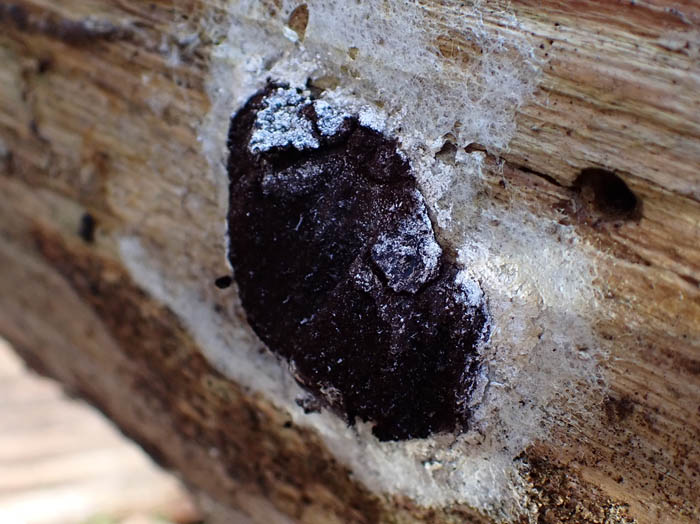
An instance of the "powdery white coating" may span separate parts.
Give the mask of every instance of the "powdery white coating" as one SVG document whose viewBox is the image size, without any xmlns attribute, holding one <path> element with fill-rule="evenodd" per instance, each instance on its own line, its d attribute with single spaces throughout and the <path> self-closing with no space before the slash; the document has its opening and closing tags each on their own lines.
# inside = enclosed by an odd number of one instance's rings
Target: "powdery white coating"
<svg viewBox="0 0 700 524">
<path fill-rule="evenodd" d="M 339 131 L 345 119 L 351 116 L 347 113 L 339 110 L 334 106 L 323 100 L 316 100 L 314 103 L 314 107 L 317 117 L 317 126 L 321 134 L 325 136 L 333 136 Z"/>
<path fill-rule="evenodd" d="M 465 304 L 473 307 L 477 307 L 484 302 L 484 295 L 482 290 L 478 283 L 468 275 L 467 271 L 463 270 L 458 272 L 455 278 L 455 282 L 461 291 L 460 300 Z"/>
<path fill-rule="evenodd" d="M 264 194 L 270 194 L 294 196 L 300 196 L 312 190 L 318 182 L 318 179 L 323 176 L 323 169 L 315 162 L 309 161 L 297 166 L 293 166 L 281 171 L 277 173 L 273 172 L 266 174 L 263 178 L 261 183 L 262 189 Z"/>
<path fill-rule="evenodd" d="M 454 206 L 473 200 L 476 196 L 475 183 L 470 180 L 474 177 L 479 177 L 484 164 L 485 154 L 481 152 L 465 153 L 463 149 L 458 149 L 451 155 L 440 155 L 439 151 L 444 147 L 443 140 L 438 140 L 429 148 L 425 148 L 424 153 L 413 162 L 417 167 L 416 172 L 422 192 L 430 208 L 436 217 L 438 227 L 447 230 L 453 229 L 452 216 Z M 459 180 L 466 178 L 471 183 L 458 183 Z"/>
<path fill-rule="evenodd" d="M 442 239 L 459 250 L 465 301 L 480 299 L 470 282 L 478 282 L 488 298 L 491 332 L 489 343 L 480 349 L 485 362 L 471 398 L 463 400 L 474 413 L 471 430 L 459 436 L 447 434 L 404 442 L 377 442 L 366 423 L 351 428 L 329 412 L 307 414 L 293 401 L 305 395 L 284 365 L 265 351 L 249 327 L 234 320 L 244 316 L 234 288 L 229 291 L 233 306 L 225 319 L 211 311 L 212 298 L 197 279 L 168 278 L 174 268 L 154 262 L 167 257 L 153 255 L 133 237 L 121 241 L 122 257 L 137 281 L 176 312 L 194 336 L 208 360 L 226 376 L 260 393 L 290 413 L 295 423 L 312 427 L 339 461 L 350 467 L 354 477 L 373 491 L 405 495 L 426 506 L 462 502 L 498 520 L 511 521 L 531 510 L 517 501 L 527 500 L 528 487 L 514 459 L 533 441 L 548 438 L 554 420 L 581 427 L 604 392 L 596 362 L 605 356 L 586 315 L 597 299 L 591 283 L 595 276 L 593 259 L 571 228 L 537 217 L 515 201 L 505 206 L 486 200 L 483 181 L 484 154 L 464 152 L 464 145 L 477 141 L 494 153 L 506 148 L 515 130 L 515 112 L 534 90 L 539 74 L 533 46 L 500 2 L 481 1 L 425 3 L 391 0 L 380 3 L 308 0 L 309 19 L 303 43 L 285 37 L 285 22 L 297 4 L 284 0 L 276 15 L 264 3 L 245 0 L 228 5 L 230 20 L 228 32 L 214 50 L 209 92 L 213 107 L 201 129 L 201 144 L 219 188 L 219 212 L 224 236 L 228 180 L 224 171 L 228 120 L 220 116 L 231 114 L 270 78 L 303 87 L 309 78 L 331 85 L 320 97 L 343 111 L 360 115 L 362 124 L 398 137 L 409 160 Z M 443 148 L 447 133 L 456 146 L 453 154 Z M 371 275 L 356 275 L 358 282 L 370 283 Z M 475 50 L 465 56 L 460 49 Z"/>
<path fill-rule="evenodd" d="M 314 135 L 311 121 L 299 113 L 301 109 L 309 99 L 299 94 L 296 89 L 280 87 L 264 99 L 265 108 L 257 113 L 254 129 L 249 145 L 249 150 L 254 153 L 269 151 L 271 149 L 292 146 L 298 150 L 319 148 L 319 143 Z"/>
<path fill-rule="evenodd" d="M 605 392 L 597 362 L 605 357 L 605 352 L 591 330 L 589 315 L 598 299 L 592 283 L 595 277 L 594 262 L 572 228 L 534 215 L 515 199 L 504 206 L 482 196 L 488 192 L 483 176 L 484 154 L 479 152 L 469 154 L 458 151 L 453 158 L 428 153 L 414 162 L 429 207 L 449 210 L 441 232 L 449 243 L 458 247 L 458 260 L 466 269 L 457 276 L 469 293 L 468 278 L 477 280 L 488 301 L 491 318 L 491 335 L 483 354 L 487 364 L 487 381 L 482 400 L 476 407 L 473 429 L 500 443 L 504 448 L 494 450 L 494 457 L 514 457 L 530 443 L 538 439 L 547 439 L 549 425 L 555 420 L 577 427 L 585 426 L 587 417 L 592 416 Z M 507 483 L 510 473 L 503 472 L 502 480 Z M 441 151 L 441 144 L 434 144 L 433 151 Z"/>
<path fill-rule="evenodd" d="M 283 365 L 271 352 L 261 351 L 262 345 L 248 325 L 234 320 L 245 315 L 233 285 L 228 291 L 230 302 L 223 315 L 216 314 L 210 305 L 215 301 L 221 302 L 221 291 L 202 286 L 198 279 L 173 279 L 169 276 L 178 270 L 162 261 L 160 247 L 145 245 L 135 236 L 124 236 L 119 241 L 120 255 L 133 278 L 156 299 L 165 304 L 178 316 L 212 364 L 221 373 L 244 386 L 264 393 L 266 397 L 289 412 L 295 424 L 313 427 L 323 439 L 330 451 L 344 463 L 357 467 L 356 476 L 369 487 L 378 491 L 402 492 L 422 503 L 449 501 L 453 496 L 443 494 L 446 485 L 439 478 L 444 475 L 444 468 L 437 472 L 423 466 L 430 461 L 438 460 L 456 439 L 449 435 L 405 442 L 379 442 L 371 433 L 371 424 L 361 423 L 351 428 L 339 417 L 327 411 L 307 414 L 294 400 L 308 396 L 294 380 L 292 368 Z M 473 482 L 482 482 L 488 475 L 486 470 L 460 485 L 470 490 L 478 488 Z M 476 463 L 483 469 L 488 455 L 474 448 Z M 444 464 L 450 470 L 457 468 L 457 464 L 448 461 Z M 488 463 L 487 471 L 496 466 L 492 463 Z"/>
<path fill-rule="evenodd" d="M 388 285 L 395 291 L 415 293 L 429 280 L 434 276 L 437 269 L 442 250 L 440 246 L 435 239 L 433 228 L 424 205 L 422 196 L 418 194 L 420 204 L 417 217 L 405 220 L 399 225 L 399 229 L 392 235 L 382 235 L 371 249 L 372 259 L 382 272 L 387 280 Z"/>
<path fill-rule="evenodd" d="M 370 107 L 362 107 L 358 114 L 358 119 L 361 125 L 369 128 L 381 133 L 385 132 L 386 128 L 386 117 Z"/>
<path fill-rule="evenodd" d="M 286 81 L 294 85 L 305 85 L 308 79 L 339 87 L 327 91 L 324 97 L 342 97 L 354 114 L 364 107 L 373 109 L 363 124 L 384 131 L 384 123 L 372 117 L 384 113 L 386 130 L 394 135 L 399 128 L 406 152 L 451 133 L 461 147 L 475 141 L 494 151 L 505 148 L 515 129 L 515 113 L 533 91 L 540 73 L 540 66 L 531 43 L 515 18 L 507 12 L 506 2 L 485 2 L 478 0 L 432 4 L 392 0 L 376 5 L 372 3 L 311 0 L 307 2 L 309 17 L 303 41 L 291 41 L 285 34 L 287 19 L 299 2 L 282 0 L 272 14 L 265 2 L 243 0 L 226 5 L 231 17 L 228 36 L 215 47 L 213 58 L 214 81 L 209 84 L 214 105 L 211 114 L 217 121 L 206 124 L 209 129 L 222 125 L 220 115 L 237 107 L 269 78 Z M 211 159 L 221 156 L 221 150 L 204 145 Z"/>
<path fill-rule="evenodd" d="M 368 293 L 372 291 L 372 289 L 381 284 L 378 278 L 371 270 L 364 266 L 361 266 L 359 270 L 353 275 L 353 279 L 356 284 L 358 284 L 361 289 Z"/>
</svg>

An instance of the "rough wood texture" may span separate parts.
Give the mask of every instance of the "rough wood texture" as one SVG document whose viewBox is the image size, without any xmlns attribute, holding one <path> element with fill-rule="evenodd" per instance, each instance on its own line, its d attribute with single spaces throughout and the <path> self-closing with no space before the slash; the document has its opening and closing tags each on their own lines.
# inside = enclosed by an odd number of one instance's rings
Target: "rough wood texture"
<svg viewBox="0 0 700 524">
<path fill-rule="evenodd" d="M 158 469 L 138 447 L 123 438 L 107 420 L 80 400 L 67 398 L 57 383 L 31 373 L 5 342 L 0 339 L 0 388 L 2 401 L 0 408 L 0 521 L 38 524 L 68 524 L 93 520 L 97 517 L 115 519 L 125 523 L 138 522 L 156 522 L 155 514 L 174 523 L 189 523 L 201 520 L 191 500 L 175 478 Z"/>
<path fill-rule="evenodd" d="M 293 423 L 283 409 L 221 375 L 206 359 L 179 317 L 138 285 L 119 254 L 118 239 L 135 235 L 174 268 L 169 278 L 197 278 L 207 290 L 215 278 L 227 273 L 218 190 L 196 137 L 210 106 L 206 86 L 217 24 L 226 24 L 227 4 L 208 0 L 90 1 L 20 0 L 0 3 L 0 329 L 30 364 L 90 399 L 163 463 L 182 472 L 187 481 L 237 517 L 260 522 L 490 522 L 494 519 L 462 503 L 425 507 L 399 494 L 375 493 L 354 479 L 313 430 Z M 507 210 L 521 204 L 546 223 L 572 225 L 595 261 L 598 298 L 589 315 L 608 356 L 598 363 L 606 377 L 606 397 L 582 414 L 548 420 L 550 436 L 529 446 L 521 455 L 530 489 L 521 501 L 523 522 L 697 522 L 700 518 L 700 201 L 700 11 L 696 2 L 520 1 L 511 2 L 518 29 L 535 40 L 544 70 L 532 98 L 517 111 L 517 130 L 507 151 L 489 151 L 481 199 Z M 634 217 L 611 217 L 597 210 L 577 177 L 586 167 L 615 170 L 641 202 Z M 441 42 L 443 55 L 469 62 L 480 51 L 457 39 Z M 200 297 L 225 319 L 240 321 L 211 290 Z M 423 5 L 438 18 L 449 3 L 428 0 Z M 497 12 L 486 9 L 484 22 L 495 27 L 504 24 Z M 291 25 L 299 32 L 299 15 Z"/>
</svg>

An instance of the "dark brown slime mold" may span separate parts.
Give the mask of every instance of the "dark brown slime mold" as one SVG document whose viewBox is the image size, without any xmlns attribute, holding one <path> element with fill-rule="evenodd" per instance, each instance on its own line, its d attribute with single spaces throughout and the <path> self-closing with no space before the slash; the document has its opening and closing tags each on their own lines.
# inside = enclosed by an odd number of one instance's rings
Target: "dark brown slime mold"
<svg viewBox="0 0 700 524">
<path fill-rule="evenodd" d="M 287 86 L 271 83 L 232 117 L 228 139 L 230 191 L 230 207 L 228 216 L 229 258 L 250 325 L 273 352 L 287 359 L 298 382 L 321 402 L 353 423 L 357 419 L 373 423 L 373 433 L 381 440 L 423 438 L 436 432 L 464 430 L 471 415 L 470 400 L 481 366 L 476 346 L 488 336 L 486 304 L 477 283 L 467 279 L 442 252 L 408 161 L 398 151 L 398 142 L 361 123 L 359 119 Z"/>
</svg>

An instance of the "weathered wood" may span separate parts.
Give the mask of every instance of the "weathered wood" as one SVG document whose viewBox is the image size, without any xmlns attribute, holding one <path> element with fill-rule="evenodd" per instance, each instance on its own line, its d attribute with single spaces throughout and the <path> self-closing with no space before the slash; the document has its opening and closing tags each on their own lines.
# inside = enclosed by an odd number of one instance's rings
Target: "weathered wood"
<svg viewBox="0 0 700 524">
<path fill-rule="evenodd" d="M 383 485 L 357 469 L 364 459 L 339 453 L 340 426 L 321 426 L 265 390 L 267 382 L 245 381 L 210 349 L 222 340 L 231 347 L 261 347 L 246 324 L 234 291 L 214 289 L 213 280 L 230 272 L 225 260 L 226 183 L 221 166 L 229 114 L 260 85 L 228 85 L 222 68 L 238 66 L 221 48 L 248 45 L 227 35 L 232 23 L 268 31 L 270 47 L 297 46 L 281 35 L 294 6 L 270 1 L 250 11 L 215 0 L 139 2 L 17 0 L 0 4 L 0 330 L 32 365 L 89 398 L 163 463 L 180 471 L 188 482 L 224 508 L 262 523 L 292 519 L 304 522 L 516 521 L 553 522 L 694 522 L 700 519 L 700 247 L 700 11 L 695 1 L 608 2 L 515 1 L 510 5 L 427 1 L 419 4 L 427 31 L 435 31 L 436 61 L 466 70 L 489 52 L 468 32 L 449 29 L 464 23 L 531 46 L 534 90 L 512 106 L 515 130 L 506 143 L 466 144 L 453 137 L 457 150 L 482 163 L 477 181 L 452 181 L 453 202 L 455 226 L 438 231 L 443 241 L 459 250 L 475 237 L 492 262 L 481 262 L 473 249 L 465 256 L 491 297 L 494 328 L 490 369 L 522 370 L 502 391 L 493 377 L 483 405 L 491 414 L 502 409 L 501 425 L 487 425 L 479 447 L 500 441 L 499 430 L 529 436 L 499 457 L 517 464 L 519 490 L 478 505 L 472 499 L 438 498 Z M 614 171 L 639 200 L 633 211 L 601 209 L 581 170 L 592 167 Z M 353 70 L 394 74 L 382 60 L 361 62 L 368 50 L 358 44 L 335 79 L 308 74 L 319 87 L 354 81 Z M 317 7 L 309 1 L 304 46 L 320 45 L 316 31 Z M 405 453 L 370 443 L 358 454 Z M 298 39 L 306 26 L 299 10 L 289 23 Z M 477 435 L 468 436 L 455 453 L 471 454 Z M 546 429 L 527 432 L 516 424 L 520 417 Z M 592 329 L 589 346 L 576 330 L 580 323 Z M 593 273 L 580 288 L 576 268 Z M 427 458 L 418 470 L 437 476 Z M 350 439 L 363 445 L 374 437 L 362 434 Z M 335 42 L 327 42 L 329 53 L 339 52 Z M 390 38 L 384 45 L 406 51 Z M 519 328 L 522 340 L 507 337 Z"/>
<path fill-rule="evenodd" d="M 81 522 L 103 516 L 133 522 L 140 513 L 142 522 L 152 522 L 145 514 L 157 515 L 177 523 L 194 522 L 200 520 L 192 501 L 175 478 L 158 469 L 139 448 L 122 437 L 109 422 L 80 400 L 66 398 L 58 384 L 28 371 L 6 342 L 0 340 L 0 388 L 2 401 L 0 407 L 0 520 L 7 522 L 31 522 L 37 524 L 62 524 L 68 522 Z"/>
</svg>

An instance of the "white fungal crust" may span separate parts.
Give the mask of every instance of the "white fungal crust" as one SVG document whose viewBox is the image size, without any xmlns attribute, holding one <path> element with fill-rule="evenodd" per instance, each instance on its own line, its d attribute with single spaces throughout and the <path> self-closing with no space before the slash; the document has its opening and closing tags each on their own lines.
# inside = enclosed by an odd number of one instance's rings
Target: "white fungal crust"
<svg viewBox="0 0 700 524">
<path fill-rule="evenodd" d="M 417 194 L 420 204 L 416 216 L 401 222 L 397 231 L 390 235 L 382 235 L 371 249 L 372 260 L 381 271 L 386 279 L 389 286 L 396 292 L 416 293 L 423 285 L 436 275 L 442 250 L 435 238 L 431 222 L 421 196 Z"/>
<path fill-rule="evenodd" d="M 258 112 L 249 146 L 250 151 L 254 153 L 266 152 L 274 148 L 283 148 L 291 146 L 298 150 L 314 149 L 319 147 L 319 143 L 313 132 L 312 122 L 299 112 L 310 102 L 308 98 L 298 93 L 296 89 L 279 87 L 269 96 L 264 99 L 265 108 Z"/>
<path fill-rule="evenodd" d="M 463 270 L 458 272 L 455 278 L 455 282 L 457 285 L 460 292 L 458 296 L 459 301 L 471 307 L 477 307 L 484 303 L 485 300 L 483 291 L 479 285 L 474 279 L 470 278 L 467 271 Z"/>
<path fill-rule="evenodd" d="M 381 114 L 369 107 L 364 107 L 359 111 L 358 118 L 360 124 L 381 133 L 385 132 L 386 128 L 386 119 Z"/>
<path fill-rule="evenodd" d="M 336 107 L 323 100 L 316 100 L 314 103 L 314 108 L 318 118 L 317 125 L 320 133 L 325 136 L 334 136 L 339 132 L 346 118 L 350 116 L 349 114 L 336 108 Z"/>
<path fill-rule="evenodd" d="M 601 343 L 592 334 L 587 314 L 596 298 L 591 282 L 595 277 L 595 262 L 571 228 L 535 216 L 515 199 L 506 205 L 483 198 L 488 191 L 483 182 L 484 153 L 466 153 L 464 146 L 475 141 L 494 153 L 506 148 L 516 129 L 516 112 L 536 88 L 539 72 L 533 44 L 499 2 L 409 2 L 390 0 L 383 3 L 307 0 L 309 19 L 303 42 L 291 41 L 285 36 L 285 25 L 297 3 L 285 0 L 272 16 L 265 2 L 226 2 L 230 16 L 225 26 L 228 33 L 214 49 L 209 90 L 212 108 L 201 129 L 202 146 L 219 189 L 220 235 L 224 238 L 228 197 L 228 177 L 221 167 L 226 163 L 227 118 L 270 79 L 304 87 L 308 80 L 328 87 L 313 104 L 319 117 L 318 134 L 331 137 L 341 125 L 344 112 L 357 114 L 361 124 L 397 138 L 412 167 L 445 247 L 453 246 L 465 271 L 457 276 L 461 299 L 470 305 L 485 300 L 475 283 L 488 295 L 491 335 L 480 356 L 486 363 L 466 409 L 473 410 L 472 429 L 460 436 L 446 435 L 400 443 L 378 443 L 363 423 L 350 429 L 334 415 L 325 413 L 306 414 L 293 400 L 304 395 L 290 374 L 266 352 L 246 325 L 236 320 L 245 316 L 239 306 L 225 318 L 215 315 L 201 280 L 173 274 L 179 265 L 151 267 L 152 259 L 134 238 L 125 239 L 121 246 L 124 259 L 139 282 L 170 306 L 190 328 L 208 360 L 228 377 L 264 395 L 289 412 L 296 423 L 314 427 L 326 445 L 370 490 L 406 495 L 425 505 L 465 503 L 502 522 L 518 521 L 527 488 L 514 460 L 534 441 L 548 437 L 551 421 L 574 419 L 581 425 L 604 389 L 597 361 L 605 357 Z M 273 147 L 316 148 L 309 126 L 293 107 L 301 94 L 292 88 L 261 119 L 250 150 L 261 152 Z M 477 48 L 477 59 L 465 61 L 442 54 L 436 43 L 441 39 L 465 41 L 465 48 Z M 266 178 L 267 191 L 290 186 L 302 193 L 320 173 L 279 173 L 295 177 L 293 185 Z M 430 246 L 424 247 L 417 280 L 430 273 Z M 456 149 L 453 158 L 437 158 L 448 134 Z M 372 287 L 374 274 L 356 274 L 358 286 Z M 401 246 L 409 242 L 399 233 L 389 241 Z M 222 31 L 219 24 L 208 32 Z"/>
<path fill-rule="evenodd" d="M 312 191 L 323 177 L 324 173 L 322 168 L 316 163 L 312 162 L 306 162 L 302 164 L 290 167 L 277 173 L 271 172 L 265 175 L 262 179 L 261 184 L 264 195 L 273 195 L 279 197 L 300 197 Z"/>
</svg>

